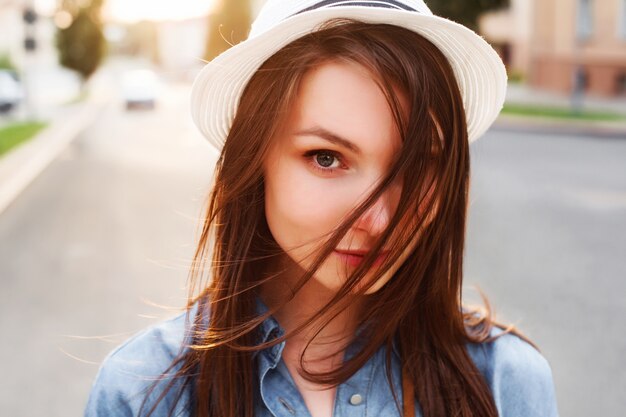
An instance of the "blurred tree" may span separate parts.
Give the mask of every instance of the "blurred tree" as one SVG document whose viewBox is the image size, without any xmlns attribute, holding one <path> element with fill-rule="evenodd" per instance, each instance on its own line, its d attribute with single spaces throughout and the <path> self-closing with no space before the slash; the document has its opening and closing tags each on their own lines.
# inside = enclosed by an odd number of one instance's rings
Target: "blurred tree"
<svg viewBox="0 0 626 417">
<path fill-rule="evenodd" d="M 434 14 L 442 16 L 462 24 L 475 31 L 478 31 L 478 20 L 481 14 L 486 12 L 508 7 L 511 2 L 508 0 L 428 0 L 427 4 Z"/>
<path fill-rule="evenodd" d="M 17 69 L 8 53 L 0 53 L 0 69 L 10 70 L 11 71 L 15 72 Z"/>
<path fill-rule="evenodd" d="M 123 53 L 136 57 L 143 57 L 159 65 L 160 56 L 159 58 L 158 32 L 158 28 L 156 23 L 152 21 L 140 21 L 126 27 L 126 34 L 123 43 Z"/>
<path fill-rule="evenodd" d="M 72 15 L 73 19 L 71 24 L 66 28 L 57 30 L 56 43 L 59 54 L 59 60 L 61 65 L 79 73 L 83 82 L 87 80 L 96 70 L 102 61 L 106 51 L 106 42 L 103 32 L 100 16 L 103 0 L 62 0 L 61 7 Z"/>
<path fill-rule="evenodd" d="M 233 45 L 238 43 L 246 39 L 250 28 L 251 20 L 251 9 L 250 0 L 217 0 L 214 11 L 209 17 L 209 28 L 207 44 L 205 52 L 205 59 L 210 60 Z"/>
</svg>

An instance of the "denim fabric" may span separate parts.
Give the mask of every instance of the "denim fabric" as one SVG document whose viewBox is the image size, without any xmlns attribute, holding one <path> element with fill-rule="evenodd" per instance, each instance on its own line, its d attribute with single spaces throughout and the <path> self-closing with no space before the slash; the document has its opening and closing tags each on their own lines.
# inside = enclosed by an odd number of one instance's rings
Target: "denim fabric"
<svg viewBox="0 0 626 417">
<path fill-rule="evenodd" d="M 179 353 L 185 339 L 185 319 L 183 315 L 144 330 L 113 351 L 104 361 L 94 383 L 85 412 L 85 417 L 137 416 L 147 390 Z M 558 415 L 551 371 L 547 361 L 531 346 L 514 335 L 507 334 L 490 343 L 469 344 L 466 349 L 491 388 L 500 416 L 507 417 L 552 417 Z M 400 416 L 387 379 L 385 367 L 385 350 L 383 346 L 359 371 L 337 388 L 334 413 L 334 417 Z M 260 393 L 255 408 L 257 417 L 278 417 L 311 416 L 281 357 L 284 343 L 259 352 L 257 356 Z M 158 405 L 153 417 L 163 417 L 170 415 L 174 396 L 179 387 L 175 385 Z M 263 323 L 261 331 L 262 339 L 268 340 L 283 333 L 278 323 L 271 317 Z M 399 357 L 392 355 L 392 372 L 394 388 L 402 401 Z M 174 410 L 173 416 L 188 416 L 189 392 L 183 392 L 183 396 Z M 164 382 L 159 382 L 146 400 L 151 406 L 163 391 Z M 418 404 L 416 404 L 416 416 L 422 416 Z M 345 354 L 353 355 L 354 347 Z"/>
</svg>

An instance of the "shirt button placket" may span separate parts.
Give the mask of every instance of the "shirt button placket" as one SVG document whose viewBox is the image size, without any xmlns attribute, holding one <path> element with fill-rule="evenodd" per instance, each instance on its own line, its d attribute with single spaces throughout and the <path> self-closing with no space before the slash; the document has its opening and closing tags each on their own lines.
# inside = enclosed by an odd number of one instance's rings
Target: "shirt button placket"
<svg viewBox="0 0 626 417">
<path fill-rule="evenodd" d="M 279 401 L 288 412 L 292 415 L 296 415 L 296 412 L 294 408 L 290 405 L 288 401 L 281 397 L 278 398 Z"/>
</svg>

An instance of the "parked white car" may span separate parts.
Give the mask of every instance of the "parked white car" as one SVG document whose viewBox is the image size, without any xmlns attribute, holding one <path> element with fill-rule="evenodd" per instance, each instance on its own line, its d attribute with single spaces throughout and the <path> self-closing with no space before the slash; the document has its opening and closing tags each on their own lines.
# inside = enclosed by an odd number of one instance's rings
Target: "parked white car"
<svg viewBox="0 0 626 417">
<path fill-rule="evenodd" d="M 122 96 L 126 104 L 126 108 L 129 110 L 136 108 L 144 108 L 153 109 L 155 106 L 160 87 L 159 81 L 157 75 L 151 70 L 144 69 L 140 70 L 132 70 L 122 75 Z"/>
<path fill-rule="evenodd" d="M 0 70 L 0 113 L 8 113 L 16 108 L 24 98 L 24 92 L 21 84 L 17 76 L 14 72 L 7 70 Z"/>
</svg>

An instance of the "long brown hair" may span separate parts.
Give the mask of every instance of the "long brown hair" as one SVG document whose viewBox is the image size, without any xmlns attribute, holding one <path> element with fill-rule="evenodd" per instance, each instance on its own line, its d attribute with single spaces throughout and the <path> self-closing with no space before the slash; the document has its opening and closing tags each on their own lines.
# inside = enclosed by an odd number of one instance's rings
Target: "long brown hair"
<svg viewBox="0 0 626 417">
<path fill-rule="evenodd" d="M 300 81 L 308 69 L 330 61 L 353 62 L 368 70 L 387 98 L 402 139 L 402 147 L 390 171 L 321 246 L 312 265 L 293 290 L 297 291 L 315 272 L 352 225 L 393 183 L 402 182 L 402 196 L 392 220 L 367 259 L 348 277 L 331 301 L 303 327 L 321 318 L 335 315 L 369 288 L 361 282 L 374 263 L 376 251 L 384 247 L 392 252 L 370 283 L 375 282 L 405 250 L 408 242 L 415 242 L 408 257 L 384 287 L 368 297 L 368 307 L 361 320 L 362 350 L 339 368 L 323 374 L 302 373 L 310 381 L 333 385 L 340 384 L 362 367 L 383 344 L 387 347 L 387 374 L 389 380 L 392 347 L 395 343 L 401 354 L 405 405 L 416 398 L 424 416 L 497 416 L 497 411 L 490 390 L 466 351 L 466 343 L 487 341 L 493 324 L 490 315 L 463 309 L 461 301 L 464 244 L 469 175 L 469 148 L 463 103 L 453 71 L 444 55 L 430 42 L 416 33 L 392 25 L 362 23 L 350 20 L 333 20 L 315 32 L 294 41 L 267 60 L 248 83 L 216 167 L 215 180 L 192 269 L 190 307 L 197 306 L 190 342 L 167 371 L 174 375 L 158 400 L 174 389 L 192 391 L 190 410 L 197 417 L 253 417 L 257 379 L 254 352 L 284 341 L 290 334 L 259 345 L 256 329 L 275 309 L 259 317 L 255 306 L 259 287 L 273 277 L 265 273 L 268 261 L 281 253 L 268 228 L 264 211 L 263 162 L 271 144 L 296 97 Z M 409 115 L 403 114 L 397 90 L 409 101 Z M 150 414 L 157 405 L 144 403 L 144 410 Z"/>
</svg>

